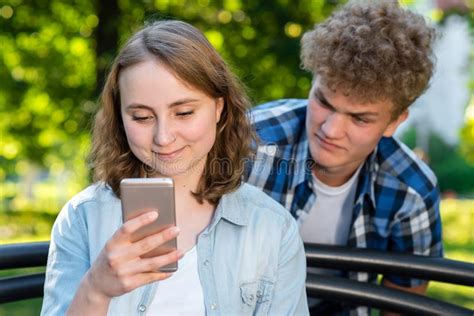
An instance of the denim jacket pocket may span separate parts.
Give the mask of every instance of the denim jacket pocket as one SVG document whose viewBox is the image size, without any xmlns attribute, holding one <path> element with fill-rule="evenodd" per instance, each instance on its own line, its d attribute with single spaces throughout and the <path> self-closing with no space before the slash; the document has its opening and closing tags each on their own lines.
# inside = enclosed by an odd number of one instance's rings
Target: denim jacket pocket
<svg viewBox="0 0 474 316">
<path fill-rule="evenodd" d="M 259 314 L 264 313 L 268 310 L 273 292 L 273 282 L 263 279 L 257 280 L 259 281 L 241 283 L 240 286 L 242 302 L 249 307 L 253 307 L 255 312 Z"/>
</svg>

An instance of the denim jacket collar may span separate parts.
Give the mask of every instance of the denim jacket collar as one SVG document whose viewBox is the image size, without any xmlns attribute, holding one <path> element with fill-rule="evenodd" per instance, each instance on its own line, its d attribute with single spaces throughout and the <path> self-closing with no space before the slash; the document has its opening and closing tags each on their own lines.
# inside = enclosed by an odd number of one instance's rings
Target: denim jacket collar
<svg viewBox="0 0 474 316">
<path fill-rule="evenodd" d="M 246 203 L 239 194 L 235 194 L 235 191 L 224 195 L 221 197 L 210 225 L 207 231 L 212 231 L 217 224 L 222 218 L 236 225 L 240 226 L 244 226 L 248 225 L 250 216 L 251 210 L 245 207 Z"/>
</svg>

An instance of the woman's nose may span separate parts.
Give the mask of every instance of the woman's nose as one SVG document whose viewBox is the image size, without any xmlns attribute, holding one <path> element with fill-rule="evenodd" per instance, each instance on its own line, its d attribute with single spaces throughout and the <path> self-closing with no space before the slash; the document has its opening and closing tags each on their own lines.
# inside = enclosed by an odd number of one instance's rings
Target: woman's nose
<svg viewBox="0 0 474 316">
<path fill-rule="evenodd" d="M 164 120 L 162 120 L 158 122 L 155 130 L 154 139 L 155 144 L 161 147 L 167 146 L 168 145 L 174 142 L 176 139 L 173 128 L 171 122 L 167 122 Z"/>
</svg>

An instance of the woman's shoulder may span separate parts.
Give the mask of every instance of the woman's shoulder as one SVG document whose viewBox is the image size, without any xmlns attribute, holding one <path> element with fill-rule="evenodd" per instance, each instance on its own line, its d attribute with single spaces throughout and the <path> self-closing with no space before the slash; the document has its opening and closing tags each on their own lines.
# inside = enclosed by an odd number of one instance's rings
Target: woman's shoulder
<svg viewBox="0 0 474 316">
<path fill-rule="evenodd" d="M 247 232 L 254 233 L 256 239 L 263 238 L 262 240 L 281 240 L 285 245 L 292 242 L 296 242 L 301 240 L 299 235 L 298 228 L 296 221 L 288 210 L 287 210 L 280 204 L 258 188 L 248 184 L 243 183 L 236 192 L 235 190 L 232 204 L 234 213 L 226 212 L 228 214 L 232 214 L 231 218 L 237 218 L 239 223 L 246 225 Z"/>
<path fill-rule="evenodd" d="M 65 226 L 70 227 L 74 223 L 83 223 L 86 227 L 89 222 L 96 226 L 104 218 L 109 218 L 109 224 L 111 220 L 111 215 L 120 203 L 109 186 L 102 182 L 98 182 L 88 186 L 80 192 L 76 194 L 63 206 L 56 219 L 55 226 Z"/>
<path fill-rule="evenodd" d="M 287 210 L 280 204 L 265 193 L 260 189 L 254 186 L 247 183 L 243 183 L 237 191 L 235 192 L 238 196 L 244 205 L 243 207 L 251 212 L 267 216 L 275 216 L 280 218 L 286 220 L 292 219 L 291 213 Z"/>
<path fill-rule="evenodd" d="M 84 204 L 91 202 L 101 202 L 116 198 L 113 192 L 108 185 L 103 182 L 97 182 L 90 185 L 78 193 L 73 196 L 67 203 L 67 204 L 73 208 L 77 208 Z"/>
</svg>

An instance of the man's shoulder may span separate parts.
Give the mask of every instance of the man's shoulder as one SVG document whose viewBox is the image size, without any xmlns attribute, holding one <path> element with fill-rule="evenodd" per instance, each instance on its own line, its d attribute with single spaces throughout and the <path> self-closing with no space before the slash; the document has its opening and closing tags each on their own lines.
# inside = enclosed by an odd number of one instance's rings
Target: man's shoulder
<svg viewBox="0 0 474 316">
<path fill-rule="evenodd" d="M 388 178 L 393 182 L 392 186 L 404 187 L 406 191 L 410 191 L 424 197 L 436 190 L 437 184 L 437 180 L 435 175 L 431 169 L 410 149 L 403 143 L 391 137 L 387 138 L 383 137 L 378 145 L 376 158 L 379 167 L 378 172 L 378 177 L 383 179 L 383 183 L 389 184 Z"/>
<path fill-rule="evenodd" d="M 305 127 L 307 100 L 301 99 L 282 99 L 280 100 L 272 101 L 257 106 L 251 109 L 250 116 L 253 125 L 262 143 L 272 143 L 282 145 L 293 143 L 297 141 Z"/>
</svg>

